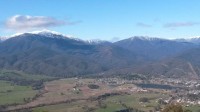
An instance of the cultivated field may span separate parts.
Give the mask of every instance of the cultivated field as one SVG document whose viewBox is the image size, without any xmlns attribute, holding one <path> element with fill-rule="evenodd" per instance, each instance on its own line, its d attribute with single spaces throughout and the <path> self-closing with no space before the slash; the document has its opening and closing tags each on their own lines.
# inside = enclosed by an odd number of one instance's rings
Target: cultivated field
<svg viewBox="0 0 200 112">
<path fill-rule="evenodd" d="M 158 105 L 157 100 L 161 98 L 165 98 L 169 97 L 168 94 L 164 94 L 162 91 L 161 93 L 155 92 L 151 92 L 145 93 L 147 92 L 137 91 L 142 89 L 133 84 L 110 84 L 100 81 L 98 81 L 94 79 L 84 79 L 70 78 L 68 79 L 63 79 L 46 82 L 44 87 L 42 91 L 40 91 L 42 94 L 34 100 L 24 105 L 12 106 L 7 109 L 12 110 L 13 110 L 25 108 L 30 108 L 35 112 L 46 112 L 44 111 L 53 112 L 86 112 L 90 111 L 101 112 L 111 112 L 127 108 L 128 107 L 145 111 L 151 110 L 156 106 Z M 143 103 L 142 104 L 139 100 L 144 97 L 149 98 L 149 102 Z M 94 85 L 91 87 L 88 85 Z M 95 88 L 91 88 L 93 87 L 97 87 Z"/>
<path fill-rule="evenodd" d="M 13 85 L 7 81 L 1 81 L 1 89 L 0 89 L 2 97 L 0 97 L 2 105 L 6 102 L 12 104 L 17 102 L 17 103 L 26 103 L 24 104 L 12 106 L 8 106 L 7 111 L 13 111 L 15 112 L 21 110 L 26 109 L 30 110 L 34 112 L 113 112 L 125 109 L 137 109 L 141 111 L 147 111 L 154 110 L 158 108 L 166 106 L 158 102 L 161 98 L 166 100 L 170 98 L 171 94 L 171 90 L 161 89 L 144 89 L 138 86 L 133 83 L 126 83 L 120 79 L 89 79 L 69 78 L 67 79 L 61 79 L 50 81 L 46 81 L 42 89 L 37 90 L 33 90 L 31 86 L 25 86 Z M 192 106 L 188 107 L 184 107 L 194 111 L 199 110 L 199 106 Z M 29 100 L 29 102 L 24 102 L 24 99 L 34 97 L 33 99 Z M 4 97 L 8 94 L 9 98 Z M 8 102 L 13 101 L 15 102 Z"/>
<path fill-rule="evenodd" d="M 4 81 L 0 80 L 0 105 L 11 104 L 13 104 L 17 103 L 15 104 L 25 103 L 24 100 L 25 99 L 34 97 L 38 91 L 37 90 L 33 90 L 31 86 L 21 86 L 10 83 L 12 82 Z"/>
</svg>

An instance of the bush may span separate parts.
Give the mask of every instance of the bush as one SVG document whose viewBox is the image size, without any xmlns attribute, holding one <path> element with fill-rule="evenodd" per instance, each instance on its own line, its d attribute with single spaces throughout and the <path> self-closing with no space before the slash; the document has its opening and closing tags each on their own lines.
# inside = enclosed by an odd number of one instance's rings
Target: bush
<svg viewBox="0 0 200 112">
<path fill-rule="evenodd" d="M 184 112 L 193 112 L 190 110 L 184 110 Z"/>
<path fill-rule="evenodd" d="M 145 103 L 145 102 L 149 102 L 149 99 L 145 97 L 143 97 L 139 99 L 139 101 Z"/>
<path fill-rule="evenodd" d="M 166 105 L 167 104 L 164 100 L 160 99 L 159 98 L 158 103 L 162 105 Z"/>
<path fill-rule="evenodd" d="M 91 89 L 99 89 L 99 86 L 94 84 L 90 84 L 87 86 Z"/>
<path fill-rule="evenodd" d="M 163 111 L 160 112 L 184 112 L 182 106 L 178 104 L 170 104 L 166 106 L 163 110 Z"/>
</svg>

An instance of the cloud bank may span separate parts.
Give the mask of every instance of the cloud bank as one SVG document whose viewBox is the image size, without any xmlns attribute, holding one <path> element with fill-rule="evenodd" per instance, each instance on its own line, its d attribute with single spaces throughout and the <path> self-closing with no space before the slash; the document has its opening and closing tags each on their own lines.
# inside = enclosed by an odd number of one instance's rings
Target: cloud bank
<svg viewBox="0 0 200 112">
<path fill-rule="evenodd" d="M 182 27 L 188 27 L 192 26 L 199 25 L 200 23 L 196 22 L 175 22 L 171 23 L 168 23 L 163 25 L 163 27 L 167 28 L 171 28 Z"/>
<path fill-rule="evenodd" d="M 9 18 L 4 22 L 5 28 L 10 30 L 19 31 L 35 29 L 47 28 L 52 27 L 56 27 L 66 25 L 73 25 L 79 22 L 69 22 L 61 20 L 57 20 L 56 18 L 44 16 L 37 16 L 21 15 L 16 15 L 14 16 L 13 16 Z"/>
</svg>

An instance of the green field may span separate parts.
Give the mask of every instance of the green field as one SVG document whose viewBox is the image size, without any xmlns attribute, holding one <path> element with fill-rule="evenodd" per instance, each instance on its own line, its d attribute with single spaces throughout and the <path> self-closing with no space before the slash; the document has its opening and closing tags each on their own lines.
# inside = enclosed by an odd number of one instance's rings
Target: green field
<svg viewBox="0 0 200 112">
<path fill-rule="evenodd" d="M 33 112 L 86 112 L 87 109 L 92 107 L 93 109 L 96 105 L 96 102 L 90 102 L 82 101 L 79 101 L 70 103 L 65 103 L 54 105 L 46 106 L 42 107 L 38 107 L 33 109 L 32 108 Z"/>
<path fill-rule="evenodd" d="M 152 92 L 134 92 L 128 93 L 126 92 L 128 87 L 133 87 L 136 85 L 128 85 L 126 84 L 118 86 L 110 87 L 109 85 L 101 83 L 102 82 L 97 82 L 93 79 L 85 79 L 70 78 L 66 79 L 62 79 L 50 81 L 44 81 L 44 87 L 46 92 L 41 96 L 34 100 L 30 103 L 23 105 L 26 109 L 27 106 L 30 107 L 33 112 L 113 112 L 118 110 L 130 108 L 135 109 L 141 110 L 146 112 L 147 111 L 154 110 L 154 108 L 158 106 L 164 107 L 164 105 L 158 105 L 158 99 L 162 98 L 163 99 L 167 99 L 170 97 L 168 93 L 163 91 L 159 92 L 156 91 Z M 18 80 L 13 79 L 10 81 L 0 80 L 0 105 L 6 104 L 21 103 L 25 103 L 23 99 L 31 98 L 35 96 L 39 90 L 34 90 L 31 82 L 30 85 L 20 85 L 20 83 L 15 83 L 15 81 L 30 81 L 34 80 L 33 84 L 37 83 L 38 81 L 47 79 L 50 77 L 41 76 L 37 76 L 32 75 L 28 76 L 29 75 L 23 73 L 17 72 L 4 71 L 3 73 L 4 77 L 8 76 L 9 78 L 13 76 L 14 77 L 20 79 Z M 183 109 L 188 109 L 194 112 L 198 112 L 200 108 L 197 106 L 191 106 Z M 87 86 L 93 84 L 100 86 L 98 89 L 92 89 Z M 142 97 L 148 99 L 148 101 L 142 103 L 141 101 Z M 14 108 L 13 110 L 17 109 L 18 106 L 9 106 L 8 108 Z M 118 94 L 107 94 L 116 90 Z M 70 99 L 74 99 L 67 103 L 62 102 Z M 119 88 L 124 88 L 120 91 Z M 40 106 L 44 104 L 45 106 Z M 53 102 L 55 103 L 48 103 Z"/>
<path fill-rule="evenodd" d="M 107 103 L 107 108 L 103 109 L 102 108 L 97 110 L 97 112 L 111 112 L 121 109 L 119 108 L 123 109 L 123 108 L 120 104 L 119 106 L 119 101 L 122 104 L 124 104 L 129 107 L 136 109 L 138 109 L 146 111 L 151 110 L 156 106 L 158 105 L 157 100 L 160 98 L 165 98 L 169 96 L 167 95 L 166 95 L 158 93 L 137 93 L 130 95 L 126 95 L 114 96 L 107 98 L 104 102 L 106 105 Z M 143 97 L 145 97 L 149 99 L 149 102 L 147 103 L 140 103 L 139 99 Z"/>
<path fill-rule="evenodd" d="M 38 75 L 32 75 L 28 74 L 18 71 L 4 70 L 0 70 L 0 105 L 14 104 L 17 103 L 17 104 L 24 103 L 24 98 L 26 101 L 26 99 L 34 97 L 38 92 L 38 90 L 33 90 L 33 87 L 42 87 L 41 79 L 43 81 L 52 79 L 54 78 L 46 76 Z M 41 85 L 36 85 L 39 84 Z"/>
<path fill-rule="evenodd" d="M 24 103 L 24 98 L 31 98 L 35 96 L 38 91 L 36 90 L 32 90 L 32 87 L 30 86 L 23 86 L 15 85 L 7 81 L 4 81 L 0 80 L 0 105 L 10 104 L 19 103 Z"/>
<path fill-rule="evenodd" d="M 188 109 L 192 111 L 193 112 L 200 112 L 200 105 L 192 105 L 194 106 L 184 107 L 184 109 Z"/>
<path fill-rule="evenodd" d="M 0 77 L 6 77 L 15 79 L 30 80 L 36 80 L 34 81 L 41 80 L 52 79 L 53 77 L 42 75 L 35 75 L 27 74 L 23 72 L 12 70 L 0 70 Z"/>
<path fill-rule="evenodd" d="M 124 109 L 124 107 L 122 105 L 113 103 L 107 103 L 106 105 L 108 106 L 105 108 L 99 108 L 95 111 L 98 112 L 113 112 L 117 110 Z"/>
</svg>

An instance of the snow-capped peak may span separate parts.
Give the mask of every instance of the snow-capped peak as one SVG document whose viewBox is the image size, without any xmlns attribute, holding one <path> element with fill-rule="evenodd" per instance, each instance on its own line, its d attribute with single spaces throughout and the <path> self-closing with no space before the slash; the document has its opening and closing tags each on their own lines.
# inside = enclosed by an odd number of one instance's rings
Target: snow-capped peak
<svg viewBox="0 0 200 112">
<path fill-rule="evenodd" d="M 110 43 L 110 42 L 102 40 L 96 39 L 92 39 L 94 40 L 86 40 L 85 42 L 89 44 L 97 44 Z"/>
<path fill-rule="evenodd" d="M 135 37 L 131 37 L 130 40 L 136 40 L 136 39 L 149 41 L 158 40 L 163 40 L 160 38 L 155 37 L 143 36 L 133 36 Z"/>
<path fill-rule="evenodd" d="M 103 40 L 95 39 L 93 40 L 86 40 L 86 42 L 91 43 L 101 43 L 102 41 Z"/>
<path fill-rule="evenodd" d="M 200 39 L 200 36 L 194 36 L 196 37 L 192 37 L 188 38 L 191 40 L 192 39 L 196 40 L 194 39 Z"/>
<path fill-rule="evenodd" d="M 0 37 L 0 42 L 6 40 L 8 38 L 6 37 Z"/>
<path fill-rule="evenodd" d="M 74 38 L 70 35 L 65 35 L 58 32 L 45 29 L 38 31 L 25 32 L 21 33 L 17 33 L 10 36 L 8 36 L 2 37 L 4 38 L 0 40 L 4 40 L 18 36 L 26 34 L 31 34 L 40 35 L 51 38 L 72 38 L 77 40 L 79 39 Z"/>
<path fill-rule="evenodd" d="M 173 40 L 180 42 L 185 42 L 198 43 L 200 42 L 200 36 L 196 36 L 194 37 L 184 38 L 176 39 Z"/>
<path fill-rule="evenodd" d="M 187 42 L 196 43 L 194 44 L 199 44 L 200 42 L 200 36 L 195 36 L 197 37 L 192 37 L 188 39 L 186 39 Z"/>
<path fill-rule="evenodd" d="M 69 35 L 65 35 L 58 32 L 45 29 L 44 29 L 39 31 L 25 32 L 28 34 L 33 34 L 42 35 L 47 37 L 58 38 L 56 37 L 61 36 L 65 38 L 65 37 L 69 38 L 73 37 Z M 24 32 L 24 34 L 25 34 L 25 33 Z"/>
<path fill-rule="evenodd" d="M 33 34 L 37 34 L 47 36 L 58 35 L 65 36 L 67 35 L 64 35 L 58 32 L 44 29 L 40 31 L 36 31 L 28 32 L 26 33 Z"/>
</svg>

